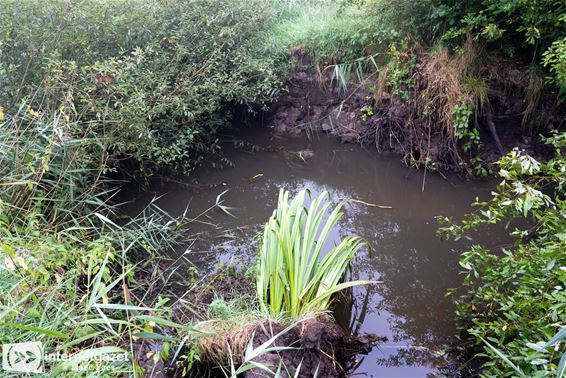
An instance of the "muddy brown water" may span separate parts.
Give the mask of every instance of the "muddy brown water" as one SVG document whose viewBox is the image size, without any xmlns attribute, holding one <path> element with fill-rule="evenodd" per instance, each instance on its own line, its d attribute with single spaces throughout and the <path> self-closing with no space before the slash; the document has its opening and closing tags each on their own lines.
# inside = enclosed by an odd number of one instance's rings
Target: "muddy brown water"
<svg viewBox="0 0 566 378">
<path fill-rule="evenodd" d="M 375 348 L 369 355 L 360 357 L 354 376 L 369 377 L 423 377 L 433 375 L 449 362 L 444 355 L 446 346 L 455 340 L 456 327 L 450 298 L 445 298 L 446 290 L 460 284 L 458 254 L 469 245 L 464 242 L 441 241 L 435 235 L 437 228 L 435 215 L 450 215 L 458 219 L 471 210 L 470 204 L 477 197 L 488 198 L 494 182 L 473 181 L 427 173 L 423 192 L 423 172 L 402 165 L 398 156 L 384 157 L 355 145 L 343 145 L 330 135 L 316 134 L 309 139 L 304 136 L 274 135 L 267 129 L 249 129 L 237 133 L 238 138 L 268 149 L 257 152 L 227 147 L 225 153 L 235 166 L 221 169 L 200 168 L 189 177 L 157 186 L 139 196 L 127 209 L 131 215 L 140 210 L 155 196 L 160 196 L 157 204 L 172 215 L 180 215 L 188 207 L 188 215 L 195 216 L 216 204 L 218 195 L 225 191 L 223 204 L 230 207 L 233 218 L 216 207 L 200 219 L 202 223 L 192 223 L 192 232 L 197 234 L 197 240 L 182 248 L 191 252 L 186 254 L 202 271 L 214 270 L 218 264 L 239 264 L 244 267 L 251 266 L 257 249 L 257 234 L 276 206 L 278 191 L 281 186 L 294 192 L 307 187 L 315 195 L 325 190 L 331 192 L 336 200 L 349 199 L 393 207 L 384 209 L 357 202 L 345 207 L 345 214 L 333 236 L 335 241 L 347 234 L 359 234 L 370 242 L 372 251 L 364 251 L 356 260 L 353 269 L 353 278 L 367 278 L 383 282 L 377 285 L 355 288 L 355 303 L 336 316 L 358 333 L 368 332 L 387 337 L 388 341 Z M 503 242 L 505 235 L 492 231 L 479 234 L 477 241 L 492 245 Z"/>
</svg>

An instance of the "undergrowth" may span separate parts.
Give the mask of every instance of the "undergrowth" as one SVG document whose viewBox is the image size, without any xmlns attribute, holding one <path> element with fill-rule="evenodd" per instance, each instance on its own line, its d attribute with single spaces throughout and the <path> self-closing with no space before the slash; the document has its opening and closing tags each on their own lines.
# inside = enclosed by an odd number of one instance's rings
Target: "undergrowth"
<svg viewBox="0 0 566 378">
<path fill-rule="evenodd" d="M 163 299 L 151 297 L 151 307 L 142 300 L 153 288 L 138 286 L 140 276 L 151 277 L 155 272 L 151 264 L 135 263 L 132 258 L 134 253 L 145 255 L 146 261 L 155 260 L 158 252 L 179 240 L 183 219 L 173 219 L 152 205 L 136 219 L 125 221 L 118 218 L 109 202 L 109 185 L 102 175 L 107 168 L 104 142 L 92 137 L 90 127 L 78 127 L 82 121 L 65 119 L 58 113 L 47 119 L 24 107 L 23 114 L 12 117 L 1 124 L 0 143 L 3 155 L 0 165 L 3 179 L 0 188 L 0 245 L 1 253 L 0 268 L 1 284 L 0 343 L 43 342 L 45 353 L 65 353 L 73 356 L 74 360 L 54 362 L 49 368 L 49 374 L 78 375 L 77 369 L 99 369 L 113 375 L 120 371 L 136 375 L 143 369 L 137 365 L 134 353 L 147 327 L 165 321 L 171 315 Z M 80 356 L 124 353 L 126 357 L 120 364 L 107 363 L 97 367 L 90 361 L 79 362 Z M 66 128 L 72 128 L 75 133 L 60 134 Z"/>
<path fill-rule="evenodd" d="M 479 209 L 457 224 L 449 218 L 441 218 L 443 225 L 441 233 L 454 238 L 469 237 L 468 233 L 482 226 L 498 224 L 517 224 L 516 220 L 527 219 L 509 233 L 515 240 L 514 245 L 497 251 L 478 244 L 461 255 L 460 262 L 464 275 L 463 288 L 452 293 L 455 297 L 457 314 L 466 340 L 471 336 L 475 339 L 476 357 L 483 363 L 482 376 L 561 377 L 566 369 L 566 300 L 564 289 L 566 282 L 565 231 L 564 186 L 565 161 L 563 152 L 566 137 L 563 132 L 546 141 L 556 148 L 554 157 L 547 162 L 540 162 L 518 150 L 514 150 L 499 161 L 499 175 L 502 180 L 490 201 L 474 203 Z"/>
<path fill-rule="evenodd" d="M 1 24 L 0 69 L 3 96 L 2 105 L 6 114 L 15 114 L 24 98 L 34 111 L 50 114 L 63 108 L 66 116 L 80 115 L 81 119 L 87 119 L 96 137 L 107 139 L 112 163 L 117 159 L 131 158 L 139 173 L 149 175 L 156 172 L 186 173 L 219 153 L 218 131 L 230 126 L 231 108 L 240 105 L 253 112 L 275 98 L 281 89 L 281 74 L 285 66 L 278 55 L 269 53 L 266 37 L 275 20 L 276 10 L 266 1 L 240 2 L 190 0 L 182 1 L 122 1 L 116 2 L 51 0 L 45 5 L 33 0 L 23 2 L 6 0 L 0 4 L 2 20 L 9 20 Z"/>
</svg>

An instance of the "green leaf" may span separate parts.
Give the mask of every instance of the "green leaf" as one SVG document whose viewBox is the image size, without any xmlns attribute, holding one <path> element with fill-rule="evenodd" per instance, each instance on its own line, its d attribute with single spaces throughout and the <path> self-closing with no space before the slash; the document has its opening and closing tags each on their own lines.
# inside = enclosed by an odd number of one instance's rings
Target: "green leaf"
<svg viewBox="0 0 566 378">
<path fill-rule="evenodd" d="M 4 322 L 0 322 L 0 324 L 11 327 L 25 330 L 46 335 L 55 337 L 61 339 L 68 339 L 69 335 L 65 333 L 59 331 L 38 327 L 29 326 L 21 324 L 12 323 Z"/>
<path fill-rule="evenodd" d="M 523 378 L 528 378 L 526 374 L 516 365 L 503 353 L 499 350 L 493 346 L 487 341 L 484 338 L 480 337 L 480 338 L 491 350 L 509 366 L 515 370 L 520 377 Z"/>
</svg>

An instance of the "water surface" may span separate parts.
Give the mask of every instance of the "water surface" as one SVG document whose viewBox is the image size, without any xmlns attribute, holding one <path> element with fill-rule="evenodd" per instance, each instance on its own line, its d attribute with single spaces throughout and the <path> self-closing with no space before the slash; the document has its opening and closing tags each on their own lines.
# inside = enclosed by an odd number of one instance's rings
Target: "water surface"
<svg viewBox="0 0 566 378">
<path fill-rule="evenodd" d="M 335 242 L 344 235 L 359 234 L 371 243 L 371 252 L 365 250 L 356 260 L 353 273 L 355 277 L 379 280 L 381 284 L 355 289 L 356 300 L 348 316 L 353 330 L 386 336 L 389 340 L 373 350 L 371 354 L 361 358 L 355 375 L 365 377 L 424 377 L 435 372 L 447 363 L 443 356 L 445 347 L 453 338 L 456 331 L 450 299 L 445 297 L 447 289 L 460 285 L 458 255 L 467 244 L 439 240 L 435 234 L 437 227 L 435 215 L 450 215 L 458 219 L 471 210 L 470 204 L 476 196 L 488 198 L 493 183 L 468 181 L 455 177 L 447 177 L 408 168 L 401 163 L 399 157 L 384 157 L 355 145 L 345 145 L 324 134 L 314 135 L 310 140 L 303 136 L 277 136 L 264 129 L 239 132 L 237 137 L 267 149 L 257 152 L 228 147 L 225 153 L 235 166 L 222 169 L 202 168 L 179 182 L 162 185 L 143 195 L 135 202 L 130 211 L 140 209 L 155 195 L 159 195 L 158 205 L 172 215 L 180 215 L 188 206 L 190 215 L 195 216 L 216 204 L 218 194 L 228 190 L 222 197 L 234 216 L 230 216 L 218 209 L 209 212 L 193 230 L 199 233 L 197 242 L 190 245 L 193 258 L 202 269 L 213 269 L 218 262 L 251 265 L 257 247 L 256 236 L 263 223 L 268 219 L 276 205 L 279 188 L 286 188 L 294 192 L 307 187 L 316 195 L 325 190 L 331 192 L 336 200 L 353 199 L 358 200 L 345 208 L 345 216 L 333 236 Z M 484 232 L 478 240 L 492 245 L 503 239 L 502 235 Z M 393 207 L 386 209 L 366 205 L 361 202 Z"/>
</svg>

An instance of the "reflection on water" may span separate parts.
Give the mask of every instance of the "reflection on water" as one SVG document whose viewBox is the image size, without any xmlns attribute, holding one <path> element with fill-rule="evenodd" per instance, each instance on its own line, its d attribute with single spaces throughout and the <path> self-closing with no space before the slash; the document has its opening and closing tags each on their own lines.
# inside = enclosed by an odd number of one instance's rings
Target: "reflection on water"
<svg viewBox="0 0 566 378">
<path fill-rule="evenodd" d="M 443 348 L 455 332 L 451 302 L 445 297 L 446 289 L 459 285 L 457 254 L 464 248 L 465 244 L 438 240 L 435 235 L 437 226 L 434 217 L 441 214 L 459 217 L 470 210 L 469 204 L 476 196 L 487 197 L 492 185 L 480 182 L 470 182 L 455 178 L 447 179 L 428 173 L 424 193 L 422 172 L 406 168 L 397 158 L 381 157 L 355 146 L 338 144 L 332 137 L 321 135 L 309 142 L 303 137 L 272 137 L 267 130 L 255 130 L 242 137 L 261 146 L 273 146 L 270 151 L 251 153 L 240 150 L 227 150 L 226 154 L 236 166 L 222 170 L 200 169 L 182 183 L 167 184 L 141 196 L 131 208 L 132 213 L 157 194 L 162 195 L 157 205 L 174 215 L 180 215 L 190 202 L 191 213 L 197 214 L 214 204 L 218 195 L 227 189 L 224 199 L 235 217 L 231 217 L 217 209 L 208 215 L 215 227 L 208 224 L 196 225 L 194 231 L 200 232 L 199 241 L 190 247 L 193 252 L 205 253 L 198 260 L 203 269 L 211 269 L 218 260 L 227 263 L 238 261 L 246 266 L 252 265 L 257 243 L 257 233 L 276 205 L 278 191 L 281 186 L 295 192 L 306 187 L 315 195 L 325 190 L 330 191 L 336 200 L 351 198 L 372 204 L 392 206 L 388 209 L 365 205 L 361 202 L 352 203 L 345 208 L 346 215 L 333 236 L 335 241 L 347 234 L 359 234 L 370 242 L 371 250 L 363 252 L 356 261 L 352 273 L 355 277 L 379 280 L 381 284 L 355 288 L 351 322 L 352 329 L 386 336 L 388 340 L 361 361 L 355 375 L 373 377 L 422 377 L 433 372 L 445 362 L 442 358 Z M 503 235 L 483 234 L 479 241 L 494 241 Z"/>
</svg>

